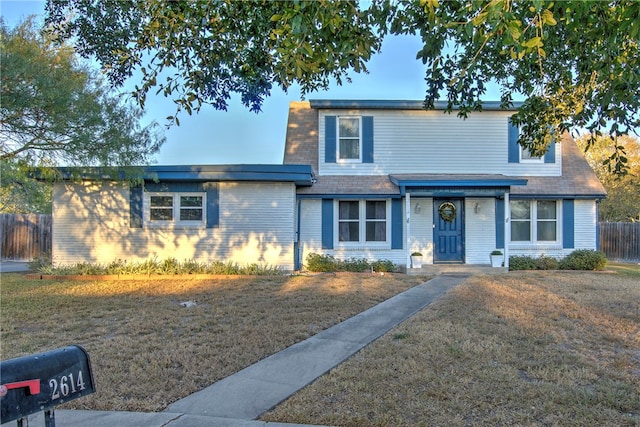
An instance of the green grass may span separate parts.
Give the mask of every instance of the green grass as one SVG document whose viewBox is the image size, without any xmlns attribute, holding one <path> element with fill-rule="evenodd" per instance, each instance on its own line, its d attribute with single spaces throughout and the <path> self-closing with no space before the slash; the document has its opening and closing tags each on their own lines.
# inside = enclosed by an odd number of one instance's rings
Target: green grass
<svg viewBox="0 0 640 427">
<path fill-rule="evenodd" d="M 626 276 L 640 278 L 640 263 L 608 263 L 606 269 Z"/>
</svg>

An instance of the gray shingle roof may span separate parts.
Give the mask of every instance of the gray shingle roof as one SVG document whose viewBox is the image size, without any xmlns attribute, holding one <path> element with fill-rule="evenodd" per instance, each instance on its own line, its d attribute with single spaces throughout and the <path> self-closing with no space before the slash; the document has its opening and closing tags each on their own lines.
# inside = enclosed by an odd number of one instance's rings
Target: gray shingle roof
<svg viewBox="0 0 640 427">
<path fill-rule="evenodd" d="M 588 164 L 579 148 L 571 136 L 567 132 L 563 137 L 561 142 L 562 152 L 562 177 L 541 177 L 529 176 L 525 177 L 528 181 L 527 186 L 513 186 L 510 192 L 514 195 L 558 195 L 570 197 L 592 197 L 601 198 L 606 196 L 606 191 L 591 168 Z"/>
</svg>

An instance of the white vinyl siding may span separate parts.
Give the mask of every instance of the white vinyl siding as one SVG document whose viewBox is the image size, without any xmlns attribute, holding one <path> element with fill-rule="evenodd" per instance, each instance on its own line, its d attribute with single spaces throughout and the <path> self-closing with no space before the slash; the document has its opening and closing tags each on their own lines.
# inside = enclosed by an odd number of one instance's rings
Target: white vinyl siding
<svg viewBox="0 0 640 427">
<path fill-rule="evenodd" d="M 495 199 L 491 198 L 467 198 L 465 201 L 465 262 L 468 264 L 490 264 L 490 253 L 496 249 L 496 242 Z"/>
<path fill-rule="evenodd" d="M 595 249 L 597 245 L 596 233 L 597 223 L 597 215 L 596 202 L 593 200 L 575 200 L 574 209 L 574 249 Z M 569 252 L 573 250 L 572 248 Z"/>
<path fill-rule="evenodd" d="M 454 114 L 445 114 L 441 111 L 321 110 L 319 116 L 319 175 L 383 175 L 397 173 L 414 173 L 419 170 L 427 173 L 502 174 L 514 176 L 530 175 L 535 176 L 561 176 L 561 163 L 560 144 L 555 144 L 557 163 L 508 163 L 508 139 L 507 118 L 513 112 L 489 111 L 472 113 L 466 121 L 459 118 Z M 324 117 L 329 115 L 342 116 L 374 116 L 374 129 L 373 133 L 375 157 L 375 163 L 325 163 L 325 122 Z"/>
<path fill-rule="evenodd" d="M 162 259 L 171 257 L 181 260 L 236 262 L 241 265 L 254 263 L 278 266 L 285 270 L 293 270 L 294 215 L 295 205 L 295 185 L 286 183 L 219 183 L 220 220 L 218 228 L 183 228 L 175 229 L 153 228 L 130 228 L 129 203 L 129 187 L 115 184 L 85 184 L 55 183 L 53 193 L 53 261 L 57 264 L 67 264 L 81 262 L 107 263 L 118 259 L 137 261 L 155 257 Z"/>
<path fill-rule="evenodd" d="M 304 199 L 301 201 L 300 214 L 300 221 L 301 227 L 299 236 L 300 244 L 300 252 L 301 256 L 300 261 L 305 264 L 308 253 L 323 253 L 322 244 L 322 231 L 321 200 L 317 199 Z"/>
<path fill-rule="evenodd" d="M 419 252 L 423 254 L 423 264 L 433 264 L 433 252 L 434 248 L 433 241 L 433 198 L 423 198 L 411 197 L 410 231 L 409 240 L 409 248 L 408 253 Z"/>
</svg>

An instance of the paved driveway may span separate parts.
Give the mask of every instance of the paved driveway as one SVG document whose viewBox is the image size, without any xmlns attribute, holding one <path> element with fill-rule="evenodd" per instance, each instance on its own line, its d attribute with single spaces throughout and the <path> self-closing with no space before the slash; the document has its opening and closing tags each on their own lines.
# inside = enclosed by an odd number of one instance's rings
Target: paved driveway
<svg viewBox="0 0 640 427">
<path fill-rule="evenodd" d="M 13 272 L 26 272 L 30 271 L 28 266 L 28 262 L 24 261 L 2 260 L 0 263 L 0 272 L 4 273 Z"/>
</svg>

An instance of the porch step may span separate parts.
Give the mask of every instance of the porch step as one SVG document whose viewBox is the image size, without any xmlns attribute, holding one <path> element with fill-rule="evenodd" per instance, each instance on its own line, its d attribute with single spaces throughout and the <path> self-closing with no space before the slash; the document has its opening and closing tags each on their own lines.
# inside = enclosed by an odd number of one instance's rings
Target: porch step
<svg viewBox="0 0 640 427">
<path fill-rule="evenodd" d="M 508 269 L 501 267 L 495 268 L 488 265 L 460 264 L 423 264 L 421 268 L 413 268 L 407 269 L 407 274 L 414 275 L 441 275 L 445 274 L 449 275 L 464 274 L 466 275 L 471 274 L 482 274 L 486 275 L 507 274 Z"/>
</svg>

